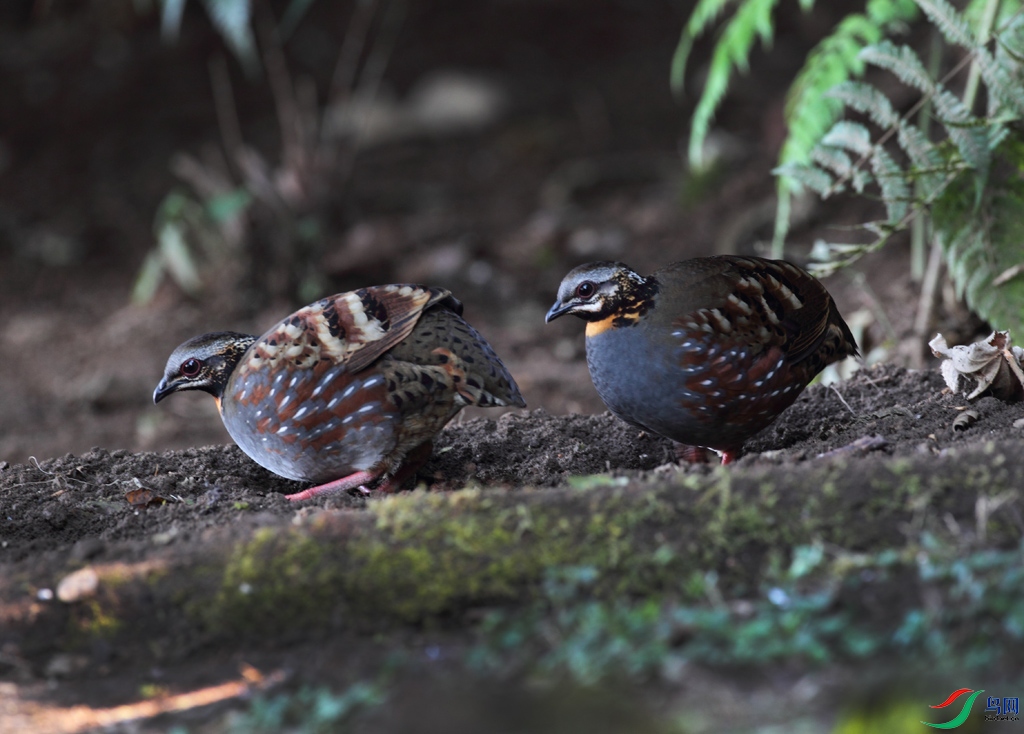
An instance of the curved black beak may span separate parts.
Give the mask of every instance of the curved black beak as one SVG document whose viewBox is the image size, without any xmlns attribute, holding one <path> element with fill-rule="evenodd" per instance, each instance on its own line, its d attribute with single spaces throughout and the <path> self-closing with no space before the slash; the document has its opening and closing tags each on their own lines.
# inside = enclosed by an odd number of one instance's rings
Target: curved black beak
<svg viewBox="0 0 1024 734">
<path fill-rule="evenodd" d="M 549 323 L 555 319 L 569 312 L 572 306 L 563 305 L 560 301 L 556 301 L 548 311 L 545 317 L 545 323 Z"/>
<path fill-rule="evenodd" d="M 176 386 L 167 384 L 166 377 L 159 382 L 153 394 L 153 400 L 154 404 L 158 403 L 163 399 L 176 390 Z"/>
</svg>

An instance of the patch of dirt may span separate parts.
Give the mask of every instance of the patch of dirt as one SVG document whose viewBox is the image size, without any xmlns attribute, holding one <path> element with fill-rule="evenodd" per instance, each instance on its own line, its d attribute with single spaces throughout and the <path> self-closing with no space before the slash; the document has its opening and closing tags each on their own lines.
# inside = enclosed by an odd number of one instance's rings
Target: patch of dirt
<svg viewBox="0 0 1024 734">
<path fill-rule="evenodd" d="M 305 486 L 275 477 L 253 463 L 234 446 L 215 446 L 159 453 L 95 450 L 82 454 L 6 467 L 0 473 L 0 579 L 0 606 L 23 621 L 26 605 L 60 604 L 51 596 L 59 581 L 74 569 L 97 564 L 140 561 L 170 567 L 201 552 L 205 542 L 222 548 L 226 535 L 244 540 L 260 527 L 286 527 L 322 509 L 360 514 L 370 499 L 354 492 L 294 505 L 282 496 Z M 855 478 L 865 436 L 881 437 L 871 444 L 872 456 L 943 456 L 952 449 L 974 447 L 990 442 L 1020 440 L 1023 431 L 1012 426 L 1023 408 L 985 397 L 972 404 L 980 419 L 966 431 L 953 430 L 952 422 L 966 402 L 961 396 L 945 394 L 939 373 L 886 366 L 863 370 L 840 387 L 812 386 L 775 423 L 746 444 L 747 453 L 727 471 L 776 470 L 817 462 L 844 461 Z M 433 493 L 479 484 L 491 489 L 563 486 L 569 478 L 607 472 L 615 476 L 669 478 L 678 472 L 707 474 L 710 465 L 675 465 L 671 442 L 638 431 L 608 414 L 556 416 L 536 410 L 511 412 L 494 419 L 473 419 L 447 427 L 435 443 L 435 453 L 418 478 Z M 356 634 L 344 633 L 310 648 L 303 642 L 279 650 L 275 642 L 250 640 L 237 649 L 185 650 L 165 658 L 158 668 L 141 668 L 111 648 L 73 655 L 22 649 L 17 637 L 3 640 L 0 675 L 19 681 L 17 713 L 39 724 L 55 710 L 87 701 L 93 707 L 130 701 L 138 680 L 197 686 L 231 677 L 241 663 L 286 670 L 299 681 L 341 684 L 348 672 L 379 654 Z M 140 489 L 151 490 L 169 501 L 132 508 L 126 495 Z M 436 636 L 413 635 L 399 644 L 406 650 L 436 644 Z M 75 681 L 85 671 L 99 672 L 99 678 L 87 685 Z M 342 670 L 330 655 L 342 656 L 350 662 Z M 203 676 L 188 672 L 190 662 L 203 668 Z M 53 731 L 79 731 L 54 725 Z M 445 644 L 462 645 L 457 636 Z"/>
<path fill-rule="evenodd" d="M 240 522 L 248 526 L 285 521 L 300 509 L 282 496 L 309 486 L 277 477 L 255 464 L 232 444 L 158 453 L 95 449 L 84 454 L 6 467 L 0 473 L 0 563 L 17 564 L 42 586 L 69 562 L 117 560 L 131 554 L 132 543 L 163 545 L 168 556 L 202 541 L 204 530 Z M 955 430 L 952 423 L 968 402 L 961 396 L 944 394 L 944 384 L 938 372 L 882 366 L 861 371 L 839 387 L 813 385 L 773 424 L 747 443 L 745 455 L 733 465 L 741 469 L 830 460 L 822 454 L 851 458 L 873 452 L 881 456 L 942 455 L 953 447 L 1024 438 L 1024 428 L 1014 428 L 1013 422 L 1024 415 L 1024 407 L 982 397 L 970 406 L 980 417 L 968 430 Z M 473 419 L 450 425 L 437 438 L 432 459 L 421 471 L 417 482 L 435 492 L 476 484 L 487 487 L 556 487 L 575 477 L 608 472 L 617 476 L 642 476 L 644 472 L 709 472 L 710 465 L 676 465 L 672 442 L 633 428 L 610 414 L 553 416 L 542 410 L 509 412 L 496 419 Z M 307 507 L 362 509 L 368 499 L 355 492 L 303 503 Z M 140 489 L 151 490 L 157 497 L 150 506 L 133 507 L 125 496 Z M 856 443 L 866 437 L 879 437 L 865 448 Z"/>
</svg>

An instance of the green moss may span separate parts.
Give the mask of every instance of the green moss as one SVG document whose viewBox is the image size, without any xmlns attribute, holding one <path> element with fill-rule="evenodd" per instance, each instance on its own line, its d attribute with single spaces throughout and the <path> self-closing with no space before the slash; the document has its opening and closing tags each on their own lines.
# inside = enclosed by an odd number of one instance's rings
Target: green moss
<svg viewBox="0 0 1024 734">
<path fill-rule="evenodd" d="M 74 639 L 110 639 L 121 629 L 122 623 L 110 606 L 103 604 L 98 598 L 92 598 L 76 604 L 71 618 L 75 627 Z"/>
<path fill-rule="evenodd" d="M 77 635 L 86 637 L 118 634 L 137 596 L 186 610 L 186 617 L 207 635 L 298 634 L 340 626 L 379 629 L 398 623 L 428 623 L 476 607 L 518 604 L 538 597 L 548 568 L 585 566 L 595 573 L 587 592 L 599 600 L 674 595 L 692 598 L 695 579 L 714 578 L 715 593 L 734 598 L 758 589 L 771 569 L 788 567 L 794 547 L 822 544 L 861 553 L 904 548 L 908 529 L 948 535 L 947 516 L 966 528 L 974 525 L 977 498 L 982 494 L 997 496 L 1024 484 L 1024 468 L 1004 465 L 991 469 L 979 457 L 1003 455 L 977 451 L 946 460 L 936 473 L 934 457 L 872 460 L 851 473 L 843 462 L 817 462 L 753 471 L 729 467 L 643 482 L 604 476 L 561 489 L 503 491 L 471 488 L 449 493 L 407 492 L 370 502 L 365 511 L 324 512 L 305 522 L 260 529 L 218 554 L 181 560 L 188 568 L 111 571 L 98 609 L 71 621 Z M 1022 500 L 1009 494 L 988 524 L 985 542 L 998 548 L 1020 540 L 1011 512 Z"/>
</svg>

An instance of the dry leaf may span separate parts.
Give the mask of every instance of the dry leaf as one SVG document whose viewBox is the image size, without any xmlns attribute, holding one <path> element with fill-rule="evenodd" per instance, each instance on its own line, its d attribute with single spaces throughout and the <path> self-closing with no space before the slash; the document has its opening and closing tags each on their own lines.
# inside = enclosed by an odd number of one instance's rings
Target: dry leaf
<svg viewBox="0 0 1024 734">
<path fill-rule="evenodd" d="M 145 508 L 159 506 L 177 500 L 172 496 L 163 496 L 152 490 L 143 488 L 130 490 L 125 493 L 125 498 L 132 507 L 139 508 Z"/>
<path fill-rule="evenodd" d="M 962 431 L 966 430 L 980 419 L 980 416 L 978 412 L 973 410 L 966 410 L 957 417 L 953 422 L 953 431 Z"/>
<path fill-rule="evenodd" d="M 940 333 L 928 344 L 936 356 L 945 358 L 940 367 L 943 378 L 951 391 L 964 393 L 968 399 L 974 399 L 989 389 L 991 395 L 1007 402 L 1018 402 L 1024 399 L 1024 371 L 1020 365 L 1024 355 L 1024 348 L 1011 346 L 1009 331 L 996 331 L 986 339 L 969 345 L 949 347 Z"/>
</svg>

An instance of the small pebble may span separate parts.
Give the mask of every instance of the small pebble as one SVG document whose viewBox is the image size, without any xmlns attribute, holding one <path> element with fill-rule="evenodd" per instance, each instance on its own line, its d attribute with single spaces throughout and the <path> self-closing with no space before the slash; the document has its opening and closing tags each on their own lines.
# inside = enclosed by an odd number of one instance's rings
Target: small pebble
<svg viewBox="0 0 1024 734">
<path fill-rule="evenodd" d="M 62 602 L 70 603 L 93 596 L 98 589 L 99 579 L 95 570 L 90 567 L 85 567 L 65 576 L 59 583 L 57 587 L 57 596 Z"/>
</svg>

